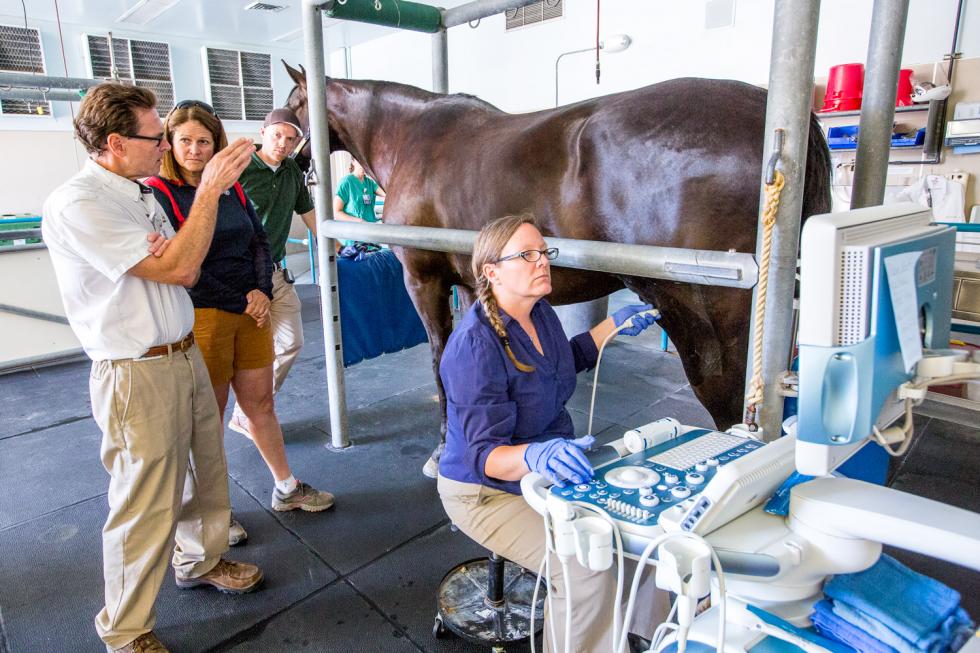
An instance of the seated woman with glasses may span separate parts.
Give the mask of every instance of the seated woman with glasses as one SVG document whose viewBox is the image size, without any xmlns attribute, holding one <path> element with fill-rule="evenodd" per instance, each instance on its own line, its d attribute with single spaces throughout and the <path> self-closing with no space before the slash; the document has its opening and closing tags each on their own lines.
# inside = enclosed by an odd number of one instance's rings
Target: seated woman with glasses
<svg viewBox="0 0 980 653">
<path fill-rule="evenodd" d="M 595 441 L 590 435 L 575 439 L 572 421 L 565 405 L 575 390 L 576 373 L 595 366 L 599 344 L 624 321 L 651 307 L 647 304 L 624 307 L 589 331 L 568 340 L 552 307 L 544 298 L 552 291 L 550 267 L 559 250 L 549 247 L 529 216 L 507 216 L 485 225 L 474 244 L 471 264 L 478 298 L 449 339 L 441 360 L 440 375 L 446 392 L 448 425 L 445 449 L 440 461 L 438 492 L 452 522 L 476 542 L 528 569 L 537 570 L 545 550 L 541 517 L 527 505 L 520 493 L 519 480 L 532 470 L 559 484 L 588 482 L 594 473 L 583 452 Z M 569 584 L 573 589 L 572 639 L 575 651 L 609 651 L 612 643 L 612 620 L 616 581 L 614 571 L 592 572 L 572 563 Z M 556 561 L 551 580 L 557 643 L 545 627 L 545 650 L 564 650 L 565 586 Z M 641 314 L 622 333 L 635 336 L 655 321 L 653 316 Z"/>
<path fill-rule="evenodd" d="M 333 506 L 334 496 L 295 479 L 286 458 L 282 432 L 274 409 L 272 364 L 274 359 L 273 338 L 270 322 L 273 268 L 265 230 L 238 183 L 220 199 L 213 239 L 196 284 L 189 290 L 195 309 L 194 336 L 203 353 L 220 412 L 224 412 L 231 385 L 241 406 L 253 425 L 251 437 L 274 478 L 275 488 L 272 494 L 272 509 L 279 511 L 293 510 L 320 511 Z M 172 148 L 164 153 L 160 176 L 146 179 L 175 229 L 179 229 L 189 213 L 202 172 L 209 160 L 228 143 L 221 121 L 211 107 L 203 102 L 185 101 L 176 105 L 164 121 L 164 136 Z M 244 532 L 236 523 L 229 541 L 235 543 L 244 539 Z"/>
</svg>

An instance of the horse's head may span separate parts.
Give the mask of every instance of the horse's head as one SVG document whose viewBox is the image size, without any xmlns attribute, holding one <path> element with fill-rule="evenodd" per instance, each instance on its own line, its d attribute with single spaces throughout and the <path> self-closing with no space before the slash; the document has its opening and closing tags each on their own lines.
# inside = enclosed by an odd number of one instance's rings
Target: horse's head
<svg viewBox="0 0 980 653">
<path fill-rule="evenodd" d="M 295 84 L 287 97 L 285 106 L 293 111 L 299 120 L 302 128 L 304 137 L 302 146 L 294 158 L 304 172 L 309 168 L 312 157 L 312 151 L 310 139 L 310 133 L 308 99 L 305 69 L 300 65 L 298 71 L 283 60 L 282 62 L 291 78 Z M 336 147 L 341 143 L 335 130 L 331 125 L 329 137 L 332 149 L 344 149 Z"/>
</svg>

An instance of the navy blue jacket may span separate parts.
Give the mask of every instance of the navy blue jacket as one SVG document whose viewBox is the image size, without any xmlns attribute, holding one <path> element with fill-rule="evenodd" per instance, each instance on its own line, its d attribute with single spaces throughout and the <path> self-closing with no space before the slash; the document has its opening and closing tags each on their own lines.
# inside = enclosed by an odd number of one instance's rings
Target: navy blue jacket
<svg viewBox="0 0 980 653">
<path fill-rule="evenodd" d="M 535 367 L 534 372 L 526 373 L 516 369 L 489 323 L 480 303 L 476 302 L 450 336 L 441 360 L 440 373 L 447 399 L 447 425 L 446 448 L 440 460 L 440 475 L 456 481 L 482 484 L 520 495 L 519 483 L 491 478 L 485 475 L 486 458 L 496 446 L 524 444 L 559 437 L 574 437 L 573 423 L 565 405 L 575 390 L 576 373 L 595 366 L 598 350 L 588 331 L 568 340 L 552 307 L 543 298 L 532 308 L 531 317 L 544 351 L 541 355 L 517 321 L 502 312 L 502 319 L 514 353 L 518 360 Z"/>
<path fill-rule="evenodd" d="M 202 264 L 200 277 L 195 286 L 188 290 L 195 308 L 215 308 L 229 312 L 243 314 L 247 305 L 246 295 L 257 288 L 272 299 L 272 263 L 266 234 L 250 202 L 246 199 L 245 206 L 235 190 L 228 190 L 219 199 L 215 232 L 208 252 Z M 160 178 L 172 193 L 182 214 L 186 217 L 190 215 L 196 188 L 186 184 L 179 184 Z M 154 195 L 164 210 L 175 230 L 181 227 L 175 214 L 169 197 L 157 188 L 152 188 Z"/>
</svg>

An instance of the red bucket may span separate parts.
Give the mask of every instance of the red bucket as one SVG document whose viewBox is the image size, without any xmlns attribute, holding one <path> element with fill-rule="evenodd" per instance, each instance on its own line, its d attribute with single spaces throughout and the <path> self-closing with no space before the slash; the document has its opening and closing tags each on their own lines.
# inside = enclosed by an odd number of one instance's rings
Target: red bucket
<svg viewBox="0 0 980 653">
<path fill-rule="evenodd" d="M 896 102 L 896 106 L 909 106 L 913 104 L 911 97 L 913 90 L 911 79 L 913 73 L 913 69 L 900 69 L 897 88 Z"/>
<path fill-rule="evenodd" d="M 859 63 L 835 65 L 830 69 L 824 103 L 821 111 L 843 111 L 860 109 L 864 77 L 864 65 Z"/>
</svg>

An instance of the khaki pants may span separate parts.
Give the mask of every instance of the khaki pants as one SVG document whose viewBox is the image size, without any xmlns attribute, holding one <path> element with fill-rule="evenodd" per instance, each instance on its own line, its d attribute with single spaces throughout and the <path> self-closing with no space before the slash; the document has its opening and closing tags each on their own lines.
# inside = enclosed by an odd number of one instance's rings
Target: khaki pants
<svg viewBox="0 0 980 653">
<path fill-rule="evenodd" d="M 197 345 L 186 351 L 149 359 L 93 362 L 90 381 L 93 415 L 103 434 L 100 457 L 110 477 L 108 496 L 110 511 L 103 529 L 103 549 L 105 606 L 96 618 L 96 630 L 109 648 L 121 648 L 155 626 L 154 603 L 168 566 L 167 557 L 173 547 L 173 566 L 180 577 L 196 577 L 211 571 L 227 548 L 230 513 L 226 462 L 223 445 L 223 431 L 208 373 Z"/>
<path fill-rule="evenodd" d="M 276 270 L 273 274 L 273 298 L 270 311 L 274 342 L 275 360 L 273 365 L 274 383 L 274 392 L 278 392 L 304 344 L 303 328 L 301 312 L 302 305 L 293 284 L 287 283 L 281 270 Z"/>
<path fill-rule="evenodd" d="M 452 522 L 471 539 L 500 555 L 536 573 L 545 551 L 542 517 L 532 509 L 521 496 L 481 485 L 457 482 L 439 475 L 438 490 L 445 509 Z M 612 650 L 613 620 L 616 585 L 615 566 L 608 570 L 599 572 L 588 570 L 572 559 L 568 565 L 572 604 L 571 626 L 572 650 L 577 653 L 606 652 Z M 652 567 L 645 577 L 638 594 L 636 615 L 630 630 L 650 639 L 657 624 L 664 620 L 670 607 L 666 593 L 655 590 Z M 550 615 L 546 601 L 545 620 L 553 618 L 557 641 L 552 641 L 549 627 L 544 627 L 544 647 L 547 652 L 564 652 L 565 604 L 566 588 L 558 560 L 553 556 L 551 560 L 551 592 L 554 614 Z M 624 581 L 624 606 L 634 566 L 628 565 Z"/>
<path fill-rule="evenodd" d="M 270 310 L 275 356 L 273 364 L 273 374 L 274 378 L 273 393 L 278 392 L 285 380 L 287 375 L 297 358 L 304 343 L 303 327 L 301 311 L 302 305 L 293 284 L 287 283 L 282 270 L 275 270 L 272 277 L 273 285 L 273 297 Z M 233 411 L 234 416 L 240 420 L 246 417 L 236 401 Z"/>
</svg>

